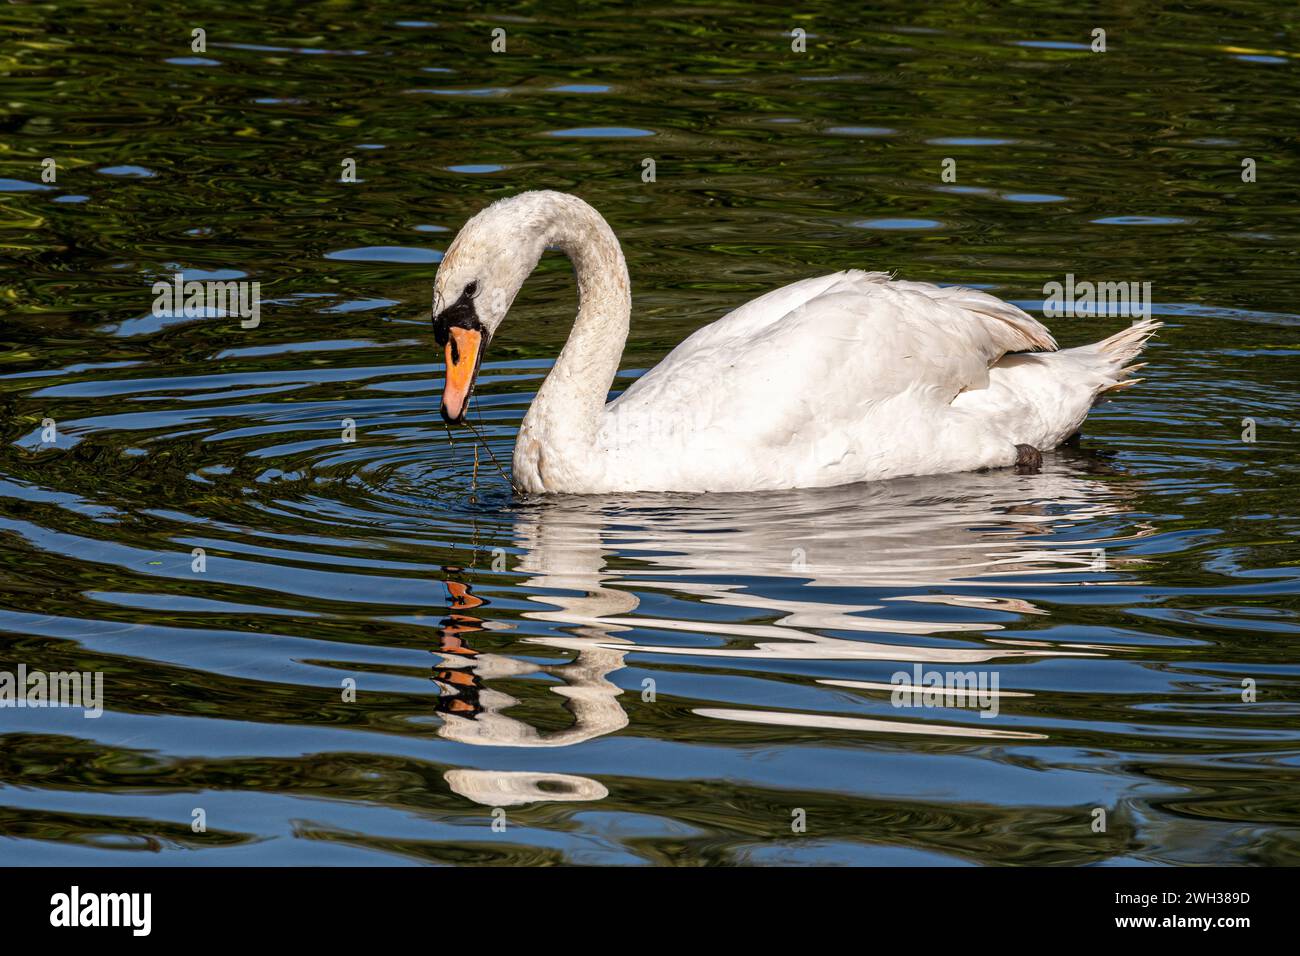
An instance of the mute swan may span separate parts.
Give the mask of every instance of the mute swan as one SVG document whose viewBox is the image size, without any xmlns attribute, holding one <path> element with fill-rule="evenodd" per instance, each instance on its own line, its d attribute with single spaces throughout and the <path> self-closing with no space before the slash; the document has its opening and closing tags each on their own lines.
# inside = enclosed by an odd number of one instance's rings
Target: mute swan
<svg viewBox="0 0 1300 956">
<path fill-rule="evenodd" d="M 1161 323 L 1145 319 L 1099 343 L 1060 351 L 1046 327 L 1020 309 L 978 290 L 893 280 L 886 273 L 851 270 L 796 282 L 752 300 L 689 336 L 612 402 L 606 402 L 630 326 L 630 281 L 621 247 L 606 220 L 578 197 L 553 191 L 530 191 L 495 202 L 466 222 L 446 252 L 435 279 L 433 327 L 448 362 L 440 414 L 450 425 L 463 420 L 484 352 L 525 280 L 548 247 L 559 248 L 574 264 L 580 303 L 571 334 L 522 421 L 513 456 L 514 484 L 530 493 L 729 492 L 831 486 L 869 480 L 1028 465 L 1075 433 L 1100 395 L 1131 383 L 1132 361 Z"/>
</svg>

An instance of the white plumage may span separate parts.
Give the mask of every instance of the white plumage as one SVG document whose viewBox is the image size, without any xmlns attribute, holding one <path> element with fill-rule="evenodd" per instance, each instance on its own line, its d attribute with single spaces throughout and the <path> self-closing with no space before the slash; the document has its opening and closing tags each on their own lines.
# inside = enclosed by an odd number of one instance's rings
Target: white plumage
<svg viewBox="0 0 1300 956">
<path fill-rule="evenodd" d="M 491 335 L 545 247 L 557 246 L 573 258 L 581 296 L 573 333 L 523 421 L 514 456 L 515 481 L 527 491 L 583 493 L 646 491 L 722 492 L 829 486 L 861 481 L 1009 466 L 1017 461 L 1017 445 L 1053 449 L 1077 430 L 1100 394 L 1131 383 L 1129 363 L 1160 324 L 1146 319 L 1097 344 L 1059 351 L 1048 329 L 1022 310 L 978 290 L 893 280 L 886 273 L 851 270 L 797 282 L 756 298 L 691 335 L 611 403 L 604 404 L 627 334 L 630 306 L 626 267 L 614 233 L 591 207 L 567 194 L 538 191 L 498 202 L 471 220 L 453 242 L 439 270 L 436 295 L 451 303 L 470 282 L 503 290 L 483 301 L 479 319 Z"/>
</svg>

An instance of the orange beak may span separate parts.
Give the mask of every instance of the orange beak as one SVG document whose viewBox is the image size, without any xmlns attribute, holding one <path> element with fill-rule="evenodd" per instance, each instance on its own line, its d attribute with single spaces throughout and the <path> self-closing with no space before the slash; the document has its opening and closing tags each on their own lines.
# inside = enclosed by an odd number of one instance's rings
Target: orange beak
<svg viewBox="0 0 1300 956">
<path fill-rule="evenodd" d="M 483 337 L 480 332 L 453 326 L 449 331 L 449 336 L 445 347 L 446 361 L 446 374 L 441 409 L 442 418 L 449 423 L 454 424 L 462 420 L 466 411 L 481 361 Z"/>
</svg>

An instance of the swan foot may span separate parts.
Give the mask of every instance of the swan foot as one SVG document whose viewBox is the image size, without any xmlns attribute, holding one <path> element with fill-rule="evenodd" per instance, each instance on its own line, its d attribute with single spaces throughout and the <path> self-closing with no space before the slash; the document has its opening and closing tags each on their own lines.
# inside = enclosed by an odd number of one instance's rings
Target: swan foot
<svg viewBox="0 0 1300 956">
<path fill-rule="evenodd" d="M 1016 445 L 1017 457 L 1015 463 L 1017 474 L 1036 474 L 1041 471 L 1042 455 L 1038 449 L 1030 445 L 1024 444 Z"/>
</svg>

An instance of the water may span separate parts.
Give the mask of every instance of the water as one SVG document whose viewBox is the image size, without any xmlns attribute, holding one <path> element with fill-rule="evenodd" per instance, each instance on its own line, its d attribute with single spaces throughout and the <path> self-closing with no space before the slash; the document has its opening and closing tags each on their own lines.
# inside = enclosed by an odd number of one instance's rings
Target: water
<svg viewBox="0 0 1300 956">
<path fill-rule="evenodd" d="M 0 709 L 0 859 L 7 863 L 1298 863 L 1297 353 L 1296 12 L 1245 4 L 1087 15 L 958 10 L 710 7 L 632 13 L 615 4 L 508 16 L 379 4 L 173 15 L 147 5 L 7 6 L 0 15 L 4 83 L 0 207 L 5 257 L 0 394 L 0 669 L 102 671 L 105 711 Z M 464 431 L 451 441 L 436 415 L 441 379 L 426 315 L 437 258 L 461 223 L 490 199 L 537 186 L 578 192 L 605 214 L 625 245 L 636 299 L 620 389 L 698 325 L 779 284 L 847 267 L 896 270 L 904 278 L 978 285 L 1036 311 L 1048 280 L 1150 281 L 1162 330 L 1142 383 L 1093 414 L 1080 447 L 1048 455 L 1041 475 L 969 474 L 780 495 L 519 500 Z M 477 402 L 486 441 L 504 464 L 524 409 L 568 331 L 576 300 L 568 264 L 548 256 L 493 344 Z M 152 316 L 151 282 L 180 270 L 188 277 L 261 281 L 262 321 Z M 998 677 L 997 717 L 957 706 L 892 707 L 890 678 L 915 667 Z M 1050 322 L 1065 346 L 1101 339 L 1128 320 L 1096 316 Z M 807 53 L 790 52 L 791 27 L 807 29 Z M 1088 50 L 1095 26 L 1108 29 L 1107 53 Z M 507 53 L 488 52 L 495 26 L 507 29 Z M 57 183 L 41 183 L 42 158 L 57 159 Z M 345 158 L 355 159 L 358 183 L 339 183 Z M 192 28 L 207 29 L 207 51 L 190 50 Z"/>
</svg>

